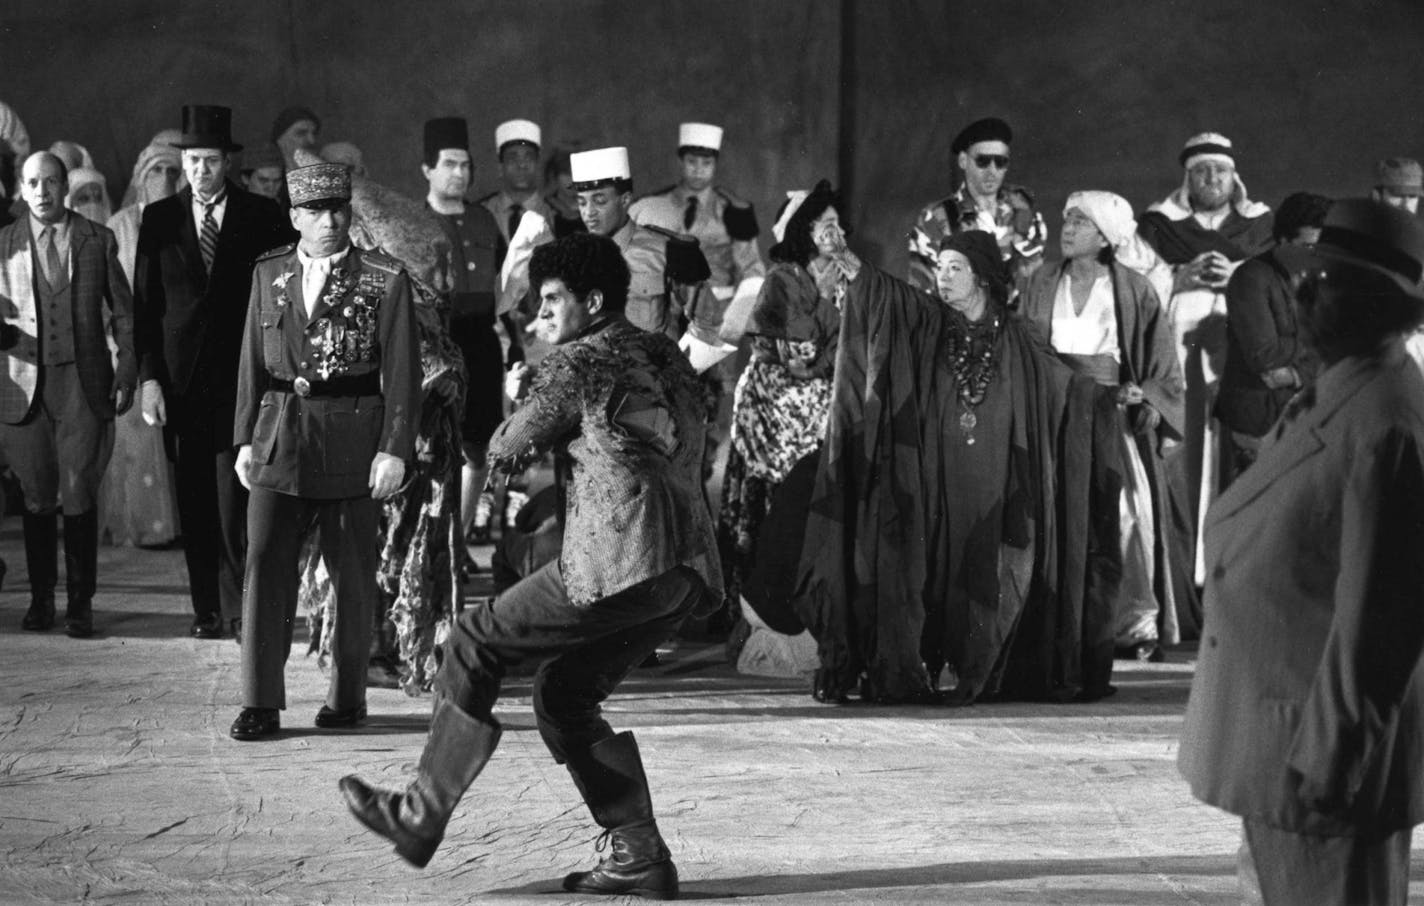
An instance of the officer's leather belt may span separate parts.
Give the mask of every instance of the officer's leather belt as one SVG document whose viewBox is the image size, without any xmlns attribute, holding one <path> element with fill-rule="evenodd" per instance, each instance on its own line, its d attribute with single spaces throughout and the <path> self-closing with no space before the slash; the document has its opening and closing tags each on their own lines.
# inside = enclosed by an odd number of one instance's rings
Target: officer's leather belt
<svg viewBox="0 0 1424 906">
<path fill-rule="evenodd" d="M 305 398 L 312 397 L 328 398 L 333 397 L 349 397 L 375 395 L 380 393 L 380 376 L 378 372 L 371 372 L 367 374 L 340 376 L 326 380 L 312 380 L 302 377 L 290 380 L 271 376 L 268 379 L 268 389 L 283 392 L 290 392 Z"/>
</svg>

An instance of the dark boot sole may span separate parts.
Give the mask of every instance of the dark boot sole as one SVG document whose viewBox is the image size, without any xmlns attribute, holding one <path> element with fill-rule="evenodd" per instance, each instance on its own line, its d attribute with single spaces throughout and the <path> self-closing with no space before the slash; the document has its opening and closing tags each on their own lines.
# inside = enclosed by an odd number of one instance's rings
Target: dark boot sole
<svg viewBox="0 0 1424 906">
<path fill-rule="evenodd" d="M 564 880 L 563 889 L 569 892 L 605 896 L 618 896 L 631 895 L 654 900 L 676 900 L 679 895 L 679 884 L 675 869 L 670 862 L 664 862 L 639 872 L 641 877 L 620 877 L 599 869 L 569 874 Z"/>
</svg>

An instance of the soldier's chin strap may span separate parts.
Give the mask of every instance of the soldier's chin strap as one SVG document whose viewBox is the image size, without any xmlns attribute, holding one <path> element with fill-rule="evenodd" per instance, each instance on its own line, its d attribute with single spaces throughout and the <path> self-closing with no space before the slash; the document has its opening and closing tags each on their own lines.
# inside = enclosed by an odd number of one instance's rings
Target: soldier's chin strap
<svg viewBox="0 0 1424 906">
<path fill-rule="evenodd" d="M 696 372 L 700 373 L 704 372 L 737 350 L 736 346 L 724 342 L 715 344 L 709 343 L 699 338 L 689 329 L 678 341 L 679 348 L 686 354 L 690 363 Z"/>
</svg>

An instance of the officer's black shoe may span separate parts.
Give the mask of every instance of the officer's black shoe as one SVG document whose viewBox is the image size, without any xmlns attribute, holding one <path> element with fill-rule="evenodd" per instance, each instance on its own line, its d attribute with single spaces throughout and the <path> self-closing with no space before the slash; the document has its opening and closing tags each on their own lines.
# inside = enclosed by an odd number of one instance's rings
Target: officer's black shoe
<svg viewBox="0 0 1424 906">
<path fill-rule="evenodd" d="M 194 638 L 208 640 L 221 638 L 223 625 L 221 615 L 215 615 L 194 617 L 190 632 Z"/>
<path fill-rule="evenodd" d="M 65 630 L 67 635 L 74 638 L 87 638 L 93 635 L 92 602 L 86 598 L 68 602 L 65 618 Z"/>
<path fill-rule="evenodd" d="M 47 597 L 32 601 L 22 620 L 22 629 L 32 631 L 47 631 L 53 627 L 55 620 L 55 605 L 53 597 Z"/>
<path fill-rule="evenodd" d="M 279 710 L 274 708 L 264 708 L 244 707 L 230 729 L 230 735 L 235 739 L 245 741 L 259 740 L 277 734 L 280 728 Z"/>
<path fill-rule="evenodd" d="M 347 728 L 356 726 L 365 720 L 367 716 L 367 709 L 365 705 L 358 706 L 354 708 L 337 710 L 323 704 L 315 719 L 315 725 L 319 728 Z"/>
</svg>

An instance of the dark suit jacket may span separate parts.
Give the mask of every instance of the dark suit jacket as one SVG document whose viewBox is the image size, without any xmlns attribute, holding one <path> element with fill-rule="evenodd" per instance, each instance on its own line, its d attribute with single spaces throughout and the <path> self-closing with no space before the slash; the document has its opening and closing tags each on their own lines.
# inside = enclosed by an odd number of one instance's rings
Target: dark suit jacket
<svg viewBox="0 0 1424 906">
<path fill-rule="evenodd" d="M 205 271 L 193 216 L 191 187 L 144 208 L 135 263 L 136 342 L 141 380 L 158 379 L 168 399 L 170 418 L 181 424 L 186 410 L 231 412 L 236 396 L 236 375 L 254 262 L 260 254 L 294 240 L 288 220 L 271 200 L 253 195 L 229 183 L 227 204 L 211 273 Z"/>
<path fill-rule="evenodd" d="M 308 319 L 302 299 L 302 266 L 294 246 L 260 258 L 254 272 L 239 371 L 234 444 L 252 444 L 250 480 L 254 486 L 305 498 L 334 499 L 369 496 L 369 469 L 378 450 L 408 461 L 413 457 L 415 431 L 420 409 L 421 365 L 409 279 L 396 261 L 382 254 L 352 248 L 340 266 L 346 281 L 333 287 L 336 271 L 328 279 L 321 300 Z M 357 396 L 307 397 L 271 387 L 271 379 L 317 381 L 378 375 L 380 392 Z M 346 290 L 328 301 L 344 285 Z"/>
<path fill-rule="evenodd" d="M 1225 491 L 1207 513 L 1204 533 L 1208 571 L 1203 638 L 1185 719 L 1179 763 L 1198 799 L 1288 831 L 1326 835 L 1389 832 L 1424 822 L 1424 604 L 1424 378 L 1396 340 L 1383 355 L 1345 359 L 1322 372 L 1315 386 L 1316 403 L 1290 423 L 1279 440 L 1266 440 L 1256 463 Z"/>
<path fill-rule="evenodd" d="M 117 244 L 113 233 L 103 226 L 70 213 L 71 261 L 70 291 L 76 368 L 90 408 L 99 418 L 114 418 L 115 411 L 110 396 L 117 382 L 133 387 L 136 381 L 131 293 L 117 256 Z M 20 339 L 14 347 L 0 353 L 6 365 L 0 376 L 0 423 L 17 424 L 25 419 L 33 405 L 39 376 L 38 315 L 36 310 L 34 262 L 28 216 L 0 230 L 0 318 L 19 329 Z M 106 340 L 110 323 L 118 350 L 116 371 Z M 111 316 L 107 321 L 104 312 L 106 302 Z"/>
</svg>

